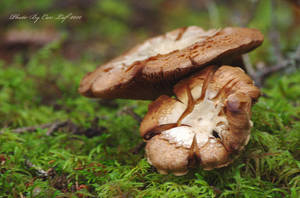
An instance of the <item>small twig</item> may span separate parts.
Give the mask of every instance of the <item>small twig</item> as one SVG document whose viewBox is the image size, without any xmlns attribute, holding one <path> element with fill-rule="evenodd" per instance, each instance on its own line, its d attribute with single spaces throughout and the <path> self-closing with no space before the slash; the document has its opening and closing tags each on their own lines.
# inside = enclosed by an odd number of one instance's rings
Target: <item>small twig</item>
<svg viewBox="0 0 300 198">
<path fill-rule="evenodd" d="M 48 129 L 46 133 L 47 137 L 51 135 L 56 131 L 61 128 L 65 128 L 66 131 L 72 134 L 79 135 L 84 135 L 88 137 L 94 137 L 94 136 L 102 134 L 107 129 L 104 127 L 98 126 L 99 117 L 95 117 L 91 124 L 91 127 L 86 129 L 82 127 L 77 125 L 71 121 L 67 120 L 68 121 L 58 121 L 51 123 L 44 124 L 35 126 L 24 127 L 13 129 L 12 128 L 11 132 L 21 134 L 21 133 L 38 131 L 36 130 L 40 129 Z M 4 133 L 0 130 L 0 134 Z"/>
<path fill-rule="evenodd" d="M 290 59 L 285 59 L 282 53 L 280 43 L 280 34 L 277 29 L 277 17 L 275 11 L 277 6 L 276 1 L 271 1 L 271 27 L 269 33 L 269 38 L 270 38 L 276 59 L 277 64 L 273 66 L 267 67 L 265 67 L 261 70 L 257 70 L 256 72 L 250 61 L 248 56 L 246 55 L 243 56 L 243 60 L 248 74 L 252 77 L 255 82 L 257 86 L 262 86 L 264 81 L 266 77 L 273 73 L 277 72 L 290 66 L 294 64 L 293 62 L 299 60 L 300 54 L 300 44 L 298 47 L 293 57 L 289 58 Z M 247 24 L 250 21 L 248 20 Z"/>
<path fill-rule="evenodd" d="M 33 132 L 37 130 L 38 129 L 43 129 L 48 128 L 53 124 L 51 123 L 47 123 L 49 124 L 44 124 L 36 126 L 22 127 L 11 130 L 14 133 L 19 133 L 19 134 L 27 132 Z M 0 132 L 1 133 L 3 133 L 3 131 Z"/>
<path fill-rule="evenodd" d="M 57 122 L 50 123 L 34 126 L 23 127 L 10 130 L 12 131 L 10 132 L 21 134 L 27 132 L 33 132 L 38 130 L 39 129 L 45 129 L 49 128 L 46 134 L 49 135 L 50 135 L 56 130 L 64 126 L 69 122 L 67 121 L 55 121 Z M 4 131 L 0 131 L 0 134 L 4 133 L 2 132 Z"/>
<path fill-rule="evenodd" d="M 300 61 L 300 44 L 299 44 L 294 54 L 289 59 L 283 60 L 275 65 L 273 66 L 265 67 L 261 70 L 257 71 L 256 72 L 254 76 L 250 76 L 254 79 L 258 86 L 261 86 L 263 83 L 266 77 L 267 77 L 272 74 L 281 70 L 289 67 L 290 66 L 295 65 L 295 62 Z"/>
<path fill-rule="evenodd" d="M 22 192 L 19 193 L 20 197 L 21 198 L 25 198 L 23 194 L 22 193 Z"/>
<path fill-rule="evenodd" d="M 249 54 L 245 54 L 243 55 L 242 56 L 243 62 L 245 66 L 246 72 L 254 81 L 256 85 L 256 86 L 261 87 L 262 85 L 262 80 L 260 75 L 257 70 L 256 72 L 252 64 L 248 55 Z"/>
<path fill-rule="evenodd" d="M 254 77 L 256 73 L 251 62 L 248 54 L 244 54 L 243 56 L 242 54 L 242 57 L 245 67 L 247 73 L 252 77 Z"/>
<path fill-rule="evenodd" d="M 39 167 L 35 165 L 27 159 L 25 162 L 25 165 L 28 166 L 28 167 L 33 169 L 37 172 L 38 176 L 47 178 L 49 175 L 48 176 L 48 171 L 46 171 Z"/>
<path fill-rule="evenodd" d="M 55 122 L 51 124 L 53 125 L 51 125 L 46 133 L 46 135 L 50 136 L 52 133 L 62 127 L 66 126 L 69 122 L 70 121 L 64 121 L 62 122 Z"/>
<path fill-rule="evenodd" d="M 123 115 L 121 114 L 126 114 L 130 116 L 135 119 L 138 123 L 141 123 L 142 122 L 142 118 L 137 114 L 134 112 L 132 107 L 126 107 L 122 109 L 119 113 L 119 114 Z"/>
<path fill-rule="evenodd" d="M 142 142 L 140 143 L 134 147 L 134 148 L 130 150 L 133 154 L 138 154 L 143 148 L 144 146 L 145 148 L 146 143 L 144 142 Z"/>
</svg>

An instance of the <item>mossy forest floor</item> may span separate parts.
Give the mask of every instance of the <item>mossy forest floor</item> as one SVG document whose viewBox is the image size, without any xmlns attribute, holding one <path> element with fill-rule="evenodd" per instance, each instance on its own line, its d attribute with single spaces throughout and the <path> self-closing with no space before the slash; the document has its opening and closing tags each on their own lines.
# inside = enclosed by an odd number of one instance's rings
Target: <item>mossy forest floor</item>
<svg viewBox="0 0 300 198">
<path fill-rule="evenodd" d="M 138 130 L 139 124 L 132 116 L 122 113 L 122 107 L 132 108 L 136 114 L 142 116 L 146 113 L 148 102 L 127 100 L 105 101 L 88 99 L 81 96 L 76 92 L 81 77 L 95 66 L 88 62 L 82 61 L 83 67 L 78 67 L 60 56 L 57 42 L 42 49 L 32 57 L 25 67 L 17 60 L 7 66 L 2 62 L 0 66 L 0 96 L 1 106 L 0 111 L 2 131 L 0 138 L 0 197 L 73 197 L 77 196 L 104 197 L 294 197 L 298 197 L 300 188 L 300 85 L 300 71 L 296 69 L 293 73 L 280 76 L 276 75 L 268 79 L 262 91 L 263 95 L 253 109 L 253 119 L 254 125 L 250 142 L 237 160 L 231 166 L 211 171 L 205 171 L 200 168 L 192 170 L 185 176 L 179 177 L 171 175 L 160 175 L 146 161 L 143 148 L 138 151 L 134 148 L 142 142 Z M 12 129 L 28 126 L 32 126 L 66 120 L 70 122 L 47 135 L 48 128 L 37 127 L 37 131 L 18 133 Z"/>
<path fill-rule="evenodd" d="M 65 1 L 51 0 L 28 1 L 24 0 L 1 0 L 0 13 L 0 198 L 13 197 L 23 198 L 36 197 L 90 197 L 109 198 L 114 197 L 127 198 L 188 197 L 283 198 L 300 198 L 300 57 L 294 54 L 300 42 L 300 4 L 292 0 L 264 0 L 260 1 L 248 0 L 241 1 L 215 0 L 204 1 L 194 0 L 153 0 L 149 1 L 131 0 L 69 0 Z M 252 119 L 254 124 L 250 141 L 238 158 L 228 167 L 210 171 L 205 171 L 200 168 L 193 169 L 186 176 L 161 175 L 147 163 L 143 147 L 139 147 L 142 142 L 139 132 L 139 124 L 135 116 L 125 113 L 124 108 L 131 110 L 141 118 L 146 114 L 149 101 L 113 100 L 101 100 L 89 99 L 79 95 L 77 91 L 80 80 L 88 72 L 134 45 L 149 37 L 180 27 L 197 24 L 205 29 L 232 26 L 245 26 L 258 29 L 266 36 L 263 45 L 249 54 L 249 61 L 258 72 L 264 66 L 283 65 L 285 60 L 289 60 L 289 67 L 268 77 L 262 89 L 262 96 L 254 107 Z M 82 16 L 82 20 L 40 20 L 35 23 L 31 20 L 10 20 L 10 14 L 30 15 L 34 14 L 56 16 L 60 14 Z M 45 33 L 51 35 L 40 45 L 40 36 Z M 60 34 L 56 39 L 50 39 L 52 32 Z M 36 31 L 35 36 L 30 36 L 32 31 Z"/>
</svg>

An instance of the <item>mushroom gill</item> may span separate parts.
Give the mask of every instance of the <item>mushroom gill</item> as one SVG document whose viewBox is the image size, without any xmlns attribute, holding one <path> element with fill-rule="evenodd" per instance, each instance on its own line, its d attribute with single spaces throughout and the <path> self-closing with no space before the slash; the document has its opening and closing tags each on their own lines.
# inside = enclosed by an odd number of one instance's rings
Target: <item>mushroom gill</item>
<svg viewBox="0 0 300 198">
<path fill-rule="evenodd" d="M 209 66 L 192 76 L 177 83 L 174 88 L 175 98 L 171 98 L 167 96 L 162 96 L 150 104 L 149 111 L 146 115 L 140 127 L 141 134 L 147 142 L 146 151 L 148 161 L 157 168 L 160 173 L 166 173 L 171 172 L 178 176 L 187 173 L 188 167 L 200 164 L 204 169 L 208 170 L 225 166 L 232 162 L 233 158 L 247 143 L 249 139 L 251 126 L 250 121 L 252 104 L 260 95 L 259 89 L 253 85 L 253 81 L 246 75 L 242 69 L 229 66 Z"/>
</svg>

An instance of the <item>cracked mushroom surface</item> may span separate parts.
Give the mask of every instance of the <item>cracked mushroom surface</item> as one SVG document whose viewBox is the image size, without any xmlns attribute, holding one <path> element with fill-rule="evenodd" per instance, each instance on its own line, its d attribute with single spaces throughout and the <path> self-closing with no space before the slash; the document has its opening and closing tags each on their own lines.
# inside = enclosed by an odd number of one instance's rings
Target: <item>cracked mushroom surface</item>
<svg viewBox="0 0 300 198">
<path fill-rule="evenodd" d="M 251 120 L 251 105 L 258 99 L 260 92 L 251 79 L 243 70 L 237 67 L 225 66 L 209 66 L 197 73 L 177 83 L 174 88 L 175 98 L 164 95 L 160 97 L 149 105 L 149 110 L 141 124 L 140 129 L 141 134 L 147 143 L 146 148 L 146 153 L 149 163 L 156 167 L 159 172 L 163 174 L 172 173 L 176 175 L 185 175 L 188 171 L 189 167 L 200 165 L 207 170 L 227 166 L 244 147 L 248 143 L 250 136 Z"/>
<path fill-rule="evenodd" d="M 172 95 L 173 86 L 180 80 L 200 70 L 205 66 L 215 64 L 228 64 L 241 55 L 259 46 L 263 41 L 263 35 L 256 29 L 232 27 L 216 30 L 217 29 L 205 30 L 196 26 L 188 26 L 190 27 L 180 28 L 159 36 L 151 38 L 120 56 L 99 67 L 93 72 L 87 74 L 82 80 L 80 84 L 79 91 L 83 96 L 111 99 L 115 98 L 140 99 L 152 100 L 163 94 Z"/>
</svg>

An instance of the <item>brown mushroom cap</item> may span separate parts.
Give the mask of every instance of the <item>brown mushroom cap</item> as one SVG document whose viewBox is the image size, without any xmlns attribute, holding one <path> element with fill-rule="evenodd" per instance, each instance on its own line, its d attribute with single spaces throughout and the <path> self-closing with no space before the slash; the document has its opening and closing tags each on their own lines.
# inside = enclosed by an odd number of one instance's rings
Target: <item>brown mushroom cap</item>
<svg viewBox="0 0 300 198">
<path fill-rule="evenodd" d="M 89 97 L 96 97 L 109 99 L 116 98 L 139 99 L 154 99 L 163 94 L 171 95 L 173 86 L 181 79 L 208 65 L 221 63 L 225 64 L 239 56 L 259 46 L 263 40 L 263 36 L 259 31 L 254 29 L 230 27 L 219 30 L 210 30 L 206 31 L 199 27 L 195 26 L 191 26 L 186 28 L 180 28 L 160 36 L 148 39 L 143 43 L 135 47 L 126 53 L 101 66 L 93 72 L 86 75 L 82 80 L 80 84 L 79 91 L 82 95 Z"/>
<path fill-rule="evenodd" d="M 243 70 L 237 67 L 225 66 L 209 66 L 188 78 L 181 81 L 174 86 L 175 99 L 165 95 L 160 97 L 149 105 L 149 110 L 141 124 L 140 129 L 141 134 L 147 142 L 146 150 L 148 161 L 158 169 L 162 173 L 172 172 L 176 174 L 186 173 L 191 161 L 199 162 L 203 168 L 208 170 L 225 166 L 229 164 L 232 160 L 234 155 L 238 153 L 247 143 L 250 137 L 251 119 L 251 106 L 256 101 L 260 94 L 259 88 L 255 87 L 250 77 L 245 74 Z M 176 152 L 180 156 L 178 159 Z"/>
</svg>

